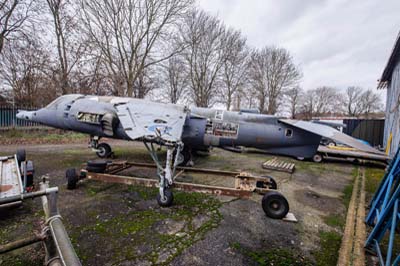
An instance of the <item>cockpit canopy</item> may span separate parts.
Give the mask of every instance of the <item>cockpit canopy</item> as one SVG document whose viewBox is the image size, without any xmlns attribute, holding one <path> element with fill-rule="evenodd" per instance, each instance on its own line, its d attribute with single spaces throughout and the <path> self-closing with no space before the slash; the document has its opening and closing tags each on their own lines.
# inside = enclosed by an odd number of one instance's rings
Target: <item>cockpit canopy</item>
<svg viewBox="0 0 400 266">
<path fill-rule="evenodd" d="M 59 97 L 46 106 L 47 109 L 58 109 L 58 106 L 62 103 L 69 103 L 83 96 L 82 94 L 70 94 L 68 95 L 64 95 Z"/>
</svg>

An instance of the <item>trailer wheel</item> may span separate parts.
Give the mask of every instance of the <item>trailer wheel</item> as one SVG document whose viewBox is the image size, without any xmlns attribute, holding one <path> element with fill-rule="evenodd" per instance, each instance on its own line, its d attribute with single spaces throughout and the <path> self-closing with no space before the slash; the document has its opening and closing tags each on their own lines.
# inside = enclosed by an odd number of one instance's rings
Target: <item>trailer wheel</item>
<svg viewBox="0 0 400 266">
<path fill-rule="evenodd" d="M 72 190 L 76 188 L 77 183 L 79 179 L 76 171 L 75 168 L 70 168 L 66 170 L 67 185 L 67 189 Z"/>
<path fill-rule="evenodd" d="M 322 155 L 317 153 L 318 154 L 315 154 L 312 158 L 313 161 L 317 163 L 318 163 L 322 162 L 323 158 Z"/>
<path fill-rule="evenodd" d="M 272 189 L 276 190 L 278 187 L 277 188 L 277 183 L 274 178 L 270 177 L 269 176 L 270 181 L 268 182 L 267 183 L 270 189 Z"/>
<path fill-rule="evenodd" d="M 170 207 L 172 205 L 173 201 L 173 194 L 171 190 L 167 188 L 164 191 L 164 197 L 162 198 L 159 192 L 157 195 L 157 201 L 159 205 L 159 206 L 164 207 Z"/>
<path fill-rule="evenodd" d="M 86 169 L 88 172 L 99 173 L 104 173 L 107 167 L 107 161 L 105 160 L 89 160 L 87 163 Z"/>
<path fill-rule="evenodd" d="M 284 218 L 287 214 L 289 210 L 289 205 L 285 197 L 280 193 L 276 191 L 269 191 L 263 196 L 262 201 L 262 207 L 266 215 L 271 218 L 276 219 L 280 219 Z"/>
<path fill-rule="evenodd" d="M 277 183 L 274 178 L 273 178 L 269 176 L 262 176 L 260 177 L 268 178 L 269 180 L 268 182 L 262 181 L 260 181 L 260 180 L 256 182 L 256 187 L 263 188 L 267 188 L 276 190 L 277 188 Z"/>
<path fill-rule="evenodd" d="M 96 153 L 99 158 L 107 158 L 111 157 L 112 153 L 112 149 L 110 145 L 106 143 L 99 143 L 97 147 L 98 151 Z"/>
<path fill-rule="evenodd" d="M 16 153 L 17 160 L 20 165 L 21 163 L 22 162 L 26 160 L 26 153 L 25 149 L 18 149 Z"/>
<path fill-rule="evenodd" d="M 336 143 L 332 141 L 329 141 L 326 146 L 331 147 L 335 147 L 336 145 Z"/>
</svg>

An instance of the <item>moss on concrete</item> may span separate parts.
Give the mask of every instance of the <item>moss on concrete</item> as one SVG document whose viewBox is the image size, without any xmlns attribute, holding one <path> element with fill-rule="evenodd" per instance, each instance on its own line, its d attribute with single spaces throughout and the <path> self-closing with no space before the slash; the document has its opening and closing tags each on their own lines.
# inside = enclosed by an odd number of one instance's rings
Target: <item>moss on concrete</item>
<svg viewBox="0 0 400 266">
<path fill-rule="evenodd" d="M 102 243 L 106 243 L 113 252 L 112 260 L 114 264 L 120 264 L 126 261 L 146 261 L 152 265 L 167 265 L 186 248 L 204 237 L 208 231 L 218 226 L 222 218 L 218 210 L 221 204 L 216 198 L 207 195 L 198 193 L 188 193 L 176 191 L 174 195 L 174 205 L 170 208 L 165 208 L 127 209 L 126 213 L 106 218 L 98 213 L 91 211 L 90 216 L 95 219 L 94 223 L 75 226 L 71 238 L 81 260 L 85 263 L 93 264 L 93 251 L 85 247 L 83 242 L 80 246 L 80 236 L 89 236 Z M 129 186 L 127 192 L 137 192 L 141 199 L 140 202 L 154 200 L 158 189 Z M 195 220 L 199 216 L 208 217 L 199 224 Z M 91 188 L 92 196 L 96 196 L 99 190 Z M 178 228 L 170 229 L 171 224 Z"/>
<path fill-rule="evenodd" d="M 239 251 L 243 255 L 249 259 L 257 265 L 264 266 L 270 265 L 279 266 L 310 266 L 314 264 L 310 260 L 299 254 L 298 254 L 291 250 L 283 248 L 279 249 L 271 249 L 260 251 L 256 251 L 243 247 L 239 242 L 231 243 L 231 247 L 235 250 Z"/>
</svg>

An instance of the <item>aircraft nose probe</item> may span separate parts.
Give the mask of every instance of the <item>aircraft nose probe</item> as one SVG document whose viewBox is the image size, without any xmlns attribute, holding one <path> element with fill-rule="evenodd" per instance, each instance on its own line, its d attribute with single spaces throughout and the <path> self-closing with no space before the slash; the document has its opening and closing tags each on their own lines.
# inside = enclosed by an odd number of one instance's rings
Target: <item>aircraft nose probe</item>
<svg viewBox="0 0 400 266">
<path fill-rule="evenodd" d="M 16 113 L 16 118 L 18 119 L 25 120 L 29 121 L 32 120 L 33 117 L 35 113 L 34 111 L 30 111 L 18 110 L 17 115 Z"/>
</svg>

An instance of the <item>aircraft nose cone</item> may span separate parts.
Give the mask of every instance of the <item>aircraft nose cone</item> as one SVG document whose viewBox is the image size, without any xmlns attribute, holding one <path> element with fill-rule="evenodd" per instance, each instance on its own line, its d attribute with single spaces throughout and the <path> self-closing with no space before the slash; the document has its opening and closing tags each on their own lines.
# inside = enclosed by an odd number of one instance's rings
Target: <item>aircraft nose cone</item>
<svg viewBox="0 0 400 266">
<path fill-rule="evenodd" d="M 32 120 L 32 117 L 34 112 L 26 111 L 19 111 L 16 116 L 18 118 L 16 119 L 27 120 Z"/>
</svg>

